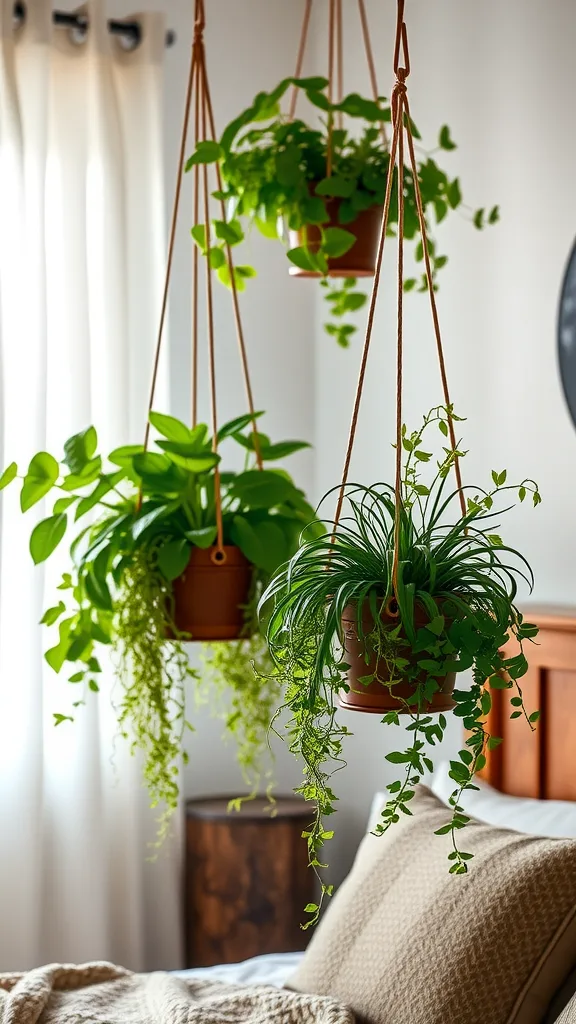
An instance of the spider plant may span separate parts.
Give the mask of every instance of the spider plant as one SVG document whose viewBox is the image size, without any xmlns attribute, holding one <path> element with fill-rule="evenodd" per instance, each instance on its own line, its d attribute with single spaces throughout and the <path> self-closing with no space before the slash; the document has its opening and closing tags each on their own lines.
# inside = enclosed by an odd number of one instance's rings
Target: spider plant
<svg viewBox="0 0 576 1024">
<path fill-rule="evenodd" d="M 285 702 L 292 716 L 287 726 L 289 748 L 305 762 L 305 781 L 298 791 L 316 804 L 316 817 L 307 834 L 311 866 L 320 869 L 319 850 L 333 834 L 323 822 L 335 809 L 330 775 L 342 764 L 343 738 L 350 732 L 336 717 L 335 697 L 345 703 L 352 686 L 380 688 L 399 705 L 382 716 L 385 725 L 407 723 L 408 746 L 385 755 L 387 760 L 400 768 L 401 777 L 388 785 L 389 798 L 375 832 L 383 833 L 404 814 L 410 814 L 410 801 L 424 773 L 433 769 L 429 749 L 443 738 L 447 717 L 428 713 L 448 674 L 472 671 L 471 685 L 453 691 L 454 714 L 461 718 L 469 736 L 450 767 L 455 786 L 451 819 L 439 832 L 452 834 L 451 873 L 466 873 L 470 854 L 460 848 L 457 833 L 469 821 L 458 803 L 463 790 L 473 787 L 473 775 L 484 767 L 486 750 L 500 741 L 488 733 L 486 718 L 491 706 L 490 689 L 514 688 L 512 717 L 524 716 L 532 729 L 539 715 L 525 711 L 520 680 L 528 668 L 523 646 L 537 634 L 537 628 L 524 620 L 516 604 L 519 582 L 532 588 L 532 572 L 525 558 L 502 540 L 494 523 L 513 506 L 511 495 L 523 502 L 530 493 L 535 506 L 541 499 L 536 483 L 508 484 L 506 471 L 492 473 L 492 485 L 486 489 L 466 487 L 465 511 L 460 508 L 460 492 L 449 485 L 454 461 L 465 456 L 461 448 L 444 447 L 437 463 L 423 446 L 424 433 L 436 425 L 444 439 L 449 435 L 449 419 L 456 420 L 453 410 L 440 405 L 425 416 L 419 431 L 402 431 L 403 467 L 397 527 L 395 487 L 385 482 L 368 487 L 353 485 L 346 488 L 347 513 L 336 527 L 320 537 L 304 537 L 297 553 L 273 578 L 261 601 L 269 616 L 267 635 L 272 656 L 285 687 Z M 352 608 L 354 638 L 360 645 L 367 675 L 351 678 L 349 630 L 342 621 Z M 518 641 L 518 655 L 505 658 L 500 649 L 511 636 Z M 309 907 L 313 922 L 318 918 L 319 906 Z M 394 578 L 394 549 L 399 559 Z M 322 884 L 322 893 L 330 893 L 332 887 Z"/>
</svg>

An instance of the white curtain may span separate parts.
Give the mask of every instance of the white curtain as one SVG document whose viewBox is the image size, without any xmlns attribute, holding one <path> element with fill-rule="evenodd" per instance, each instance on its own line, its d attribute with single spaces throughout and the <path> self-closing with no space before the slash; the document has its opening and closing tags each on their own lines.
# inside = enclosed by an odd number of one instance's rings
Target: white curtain
<svg viewBox="0 0 576 1024">
<path fill-rule="evenodd" d="M 84 41 L 75 41 L 65 29 L 53 28 L 48 0 L 26 0 L 26 24 L 14 31 L 11 0 L 3 0 L 0 51 L 0 469 L 14 459 L 23 472 L 32 453 L 43 449 L 59 455 L 65 438 L 92 422 L 97 426 L 102 450 L 142 438 L 165 252 L 162 164 L 162 77 L 165 23 L 160 15 L 137 16 L 143 30 L 140 46 L 129 52 L 107 32 L 106 13 L 96 2 L 85 9 L 91 24 Z M 180 967 L 180 825 L 155 862 L 148 860 L 156 826 L 141 784 L 139 764 L 115 736 L 115 721 L 105 689 L 76 711 L 76 722 L 54 726 L 53 712 L 66 712 L 78 694 L 42 661 L 48 637 L 37 623 L 51 602 L 57 567 L 33 568 L 27 542 L 35 519 L 51 513 L 50 501 L 21 516 L 15 486 L 0 496 L 0 971 L 26 969 L 44 962 L 107 958 L 137 970 Z"/>
</svg>

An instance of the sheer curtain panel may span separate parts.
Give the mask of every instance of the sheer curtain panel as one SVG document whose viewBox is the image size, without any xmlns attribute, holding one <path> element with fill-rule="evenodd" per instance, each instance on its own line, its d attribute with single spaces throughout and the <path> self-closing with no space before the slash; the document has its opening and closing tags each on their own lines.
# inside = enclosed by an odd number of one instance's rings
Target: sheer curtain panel
<svg viewBox="0 0 576 1024">
<path fill-rule="evenodd" d="M 107 12 L 96 3 L 85 8 L 91 26 L 82 40 L 52 25 L 52 8 L 43 0 L 27 0 L 25 25 L 13 28 L 12 0 L 3 0 L 0 48 L 0 467 L 15 459 L 22 473 L 35 451 L 61 452 L 64 439 L 93 422 L 104 450 L 142 438 L 153 347 L 159 309 L 165 249 L 162 143 L 163 16 L 141 15 L 142 42 L 130 52 L 106 30 Z M 156 825 L 140 780 L 140 766 L 117 735 L 111 703 L 112 683 L 75 712 L 75 722 L 54 726 L 54 712 L 67 712 L 79 696 L 63 674 L 57 677 L 42 659 L 48 636 L 39 623 L 63 564 L 33 568 L 27 542 L 35 520 L 51 513 L 51 504 L 20 514 L 18 490 L 11 488 L 0 497 L 0 971 L 27 969 L 44 962 L 109 959 L 138 970 L 180 966 L 180 839 L 176 833 L 153 862 L 148 859 Z"/>
</svg>

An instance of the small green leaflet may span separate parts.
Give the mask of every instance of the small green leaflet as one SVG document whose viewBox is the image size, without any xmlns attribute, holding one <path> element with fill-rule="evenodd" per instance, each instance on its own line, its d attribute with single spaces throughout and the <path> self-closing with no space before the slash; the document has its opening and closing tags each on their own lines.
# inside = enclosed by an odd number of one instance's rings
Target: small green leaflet
<svg viewBox="0 0 576 1024">
<path fill-rule="evenodd" d="M 59 477 L 59 467 L 57 461 L 49 453 L 41 452 L 32 457 L 23 485 L 20 499 L 21 509 L 24 513 L 49 492 Z"/>
<path fill-rule="evenodd" d="M 10 483 L 12 482 L 17 475 L 18 470 L 16 462 L 12 462 L 4 471 L 0 476 L 0 491 L 4 488 Z"/>
<path fill-rule="evenodd" d="M 190 557 L 191 545 L 184 537 L 176 540 L 170 540 L 161 547 L 158 552 L 158 565 L 162 573 L 167 580 L 171 581 L 182 575 L 188 564 Z"/>
<path fill-rule="evenodd" d="M 44 561 L 51 555 L 62 539 L 66 531 L 67 523 L 66 513 L 62 513 L 43 520 L 33 529 L 30 539 L 30 550 L 34 563 L 38 564 Z"/>
</svg>

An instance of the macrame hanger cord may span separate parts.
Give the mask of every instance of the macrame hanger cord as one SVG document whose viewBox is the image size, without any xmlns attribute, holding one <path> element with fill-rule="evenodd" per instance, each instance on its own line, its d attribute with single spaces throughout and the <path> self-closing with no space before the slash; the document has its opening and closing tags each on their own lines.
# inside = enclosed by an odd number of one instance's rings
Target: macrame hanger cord
<svg viewBox="0 0 576 1024">
<path fill-rule="evenodd" d="M 336 44 L 336 8 L 337 0 L 329 0 L 329 19 L 328 42 L 328 100 L 331 105 L 334 101 L 334 64 Z M 331 109 L 328 114 L 327 137 L 326 170 L 326 176 L 330 177 L 332 172 L 333 152 L 333 129 L 334 115 Z"/>
<path fill-rule="evenodd" d="M 204 43 L 205 15 L 204 0 L 195 0 L 195 22 L 178 165 L 178 172 L 173 207 L 159 328 L 155 353 L 144 443 L 144 450 L 148 447 L 150 431 L 149 413 L 152 411 L 158 375 L 160 353 L 165 323 L 185 160 L 189 124 L 193 93 L 195 93 L 194 112 L 194 144 L 209 137 L 216 141 L 213 111 L 207 76 Z M 206 295 L 209 381 L 213 451 L 218 452 L 218 432 L 214 317 L 210 252 L 210 209 L 207 164 L 193 167 L 193 209 L 195 226 L 200 222 L 200 188 L 203 192 L 202 217 L 204 222 L 206 258 Z M 230 275 L 235 324 L 248 403 L 254 434 L 254 448 L 258 469 L 263 470 L 254 404 L 230 245 L 226 241 L 225 248 Z M 192 417 L 193 427 L 197 424 L 198 358 L 198 248 L 194 245 L 192 285 L 193 294 L 192 313 Z M 215 483 L 215 514 L 217 530 L 216 548 L 212 556 L 214 561 L 220 564 L 226 561 L 223 539 L 223 532 L 220 473 L 218 466 L 214 469 Z M 227 220 L 224 203 L 221 199 L 221 214 L 223 222 Z M 218 188 L 223 188 L 219 167 L 217 171 Z"/>
<path fill-rule="evenodd" d="M 398 119 L 401 114 L 400 107 L 396 104 L 396 117 L 394 118 L 389 162 L 385 193 L 384 206 L 378 250 L 376 259 L 374 279 L 371 293 L 358 379 L 345 457 L 334 520 L 334 527 L 332 537 L 334 539 L 341 516 L 357 428 L 370 348 L 373 332 L 374 318 L 390 212 L 395 163 L 397 154 L 400 124 Z"/>
<path fill-rule="evenodd" d="M 153 363 L 153 367 L 148 406 L 148 412 L 144 437 L 144 451 L 148 448 L 150 432 L 150 426 L 149 415 L 153 408 L 158 376 L 160 355 L 166 318 L 169 289 L 175 244 L 175 240 L 182 186 L 182 177 L 185 160 L 193 87 L 197 69 L 196 25 L 195 32 L 191 50 L 191 54 L 184 109 L 184 113 L 177 169 L 177 176 L 171 220 L 165 277 L 163 287 L 160 317 Z"/>
<path fill-rule="evenodd" d="M 343 21 L 342 0 L 336 0 L 336 53 L 337 75 L 337 101 L 340 105 L 344 97 L 344 68 L 343 45 Z M 338 128 L 343 130 L 343 112 L 338 110 L 337 120 Z"/>
<path fill-rule="evenodd" d="M 312 0 L 306 0 L 306 4 L 303 19 L 295 69 L 294 78 L 298 79 L 301 77 L 311 15 L 312 7 Z M 294 120 L 298 96 L 298 87 L 293 85 L 288 116 L 289 121 Z"/>
<path fill-rule="evenodd" d="M 394 169 L 398 155 L 398 211 L 397 336 L 395 512 L 392 578 L 394 596 L 397 592 L 399 561 L 398 543 L 402 495 L 402 400 L 403 378 L 403 287 L 404 159 L 404 129 L 406 133 L 425 261 L 426 274 L 442 384 L 452 448 L 456 452 L 456 443 L 438 313 L 433 284 L 433 277 L 428 249 L 428 238 L 413 141 L 409 103 L 407 98 L 406 79 L 410 72 L 410 65 L 406 26 L 404 20 L 404 0 L 398 0 L 398 11 L 394 58 L 394 68 L 396 79 L 391 98 L 391 111 L 393 130 L 381 232 L 363 350 L 348 442 L 335 516 L 332 538 L 335 538 L 342 511 L 359 413 L 373 328 L 374 315 L 389 215 Z M 462 513 L 466 511 L 458 456 L 454 455 L 454 467 Z M 400 64 L 401 50 L 405 62 Z"/>
<path fill-rule="evenodd" d="M 253 428 L 253 434 L 254 452 L 258 469 L 263 470 L 263 463 L 260 442 L 258 436 L 257 421 L 243 327 L 241 317 L 237 285 L 234 272 L 234 264 L 231 247 L 228 241 L 225 241 L 226 258 L 230 273 L 230 284 L 235 325 L 248 408 Z M 215 122 L 211 94 L 204 61 L 202 67 L 207 114 L 211 140 L 216 141 Z M 216 179 L 219 192 L 222 192 L 223 183 L 219 164 L 216 162 Z M 224 200 L 219 200 L 222 221 L 227 220 Z"/>
<path fill-rule="evenodd" d="M 364 0 L 358 0 L 358 5 L 364 45 L 373 95 L 374 101 L 378 103 L 379 93 L 376 71 L 366 10 Z M 385 122 L 381 122 L 381 130 L 384 146 L 388 148 L 388 137 L 386 129 Z"/>
</svg>

